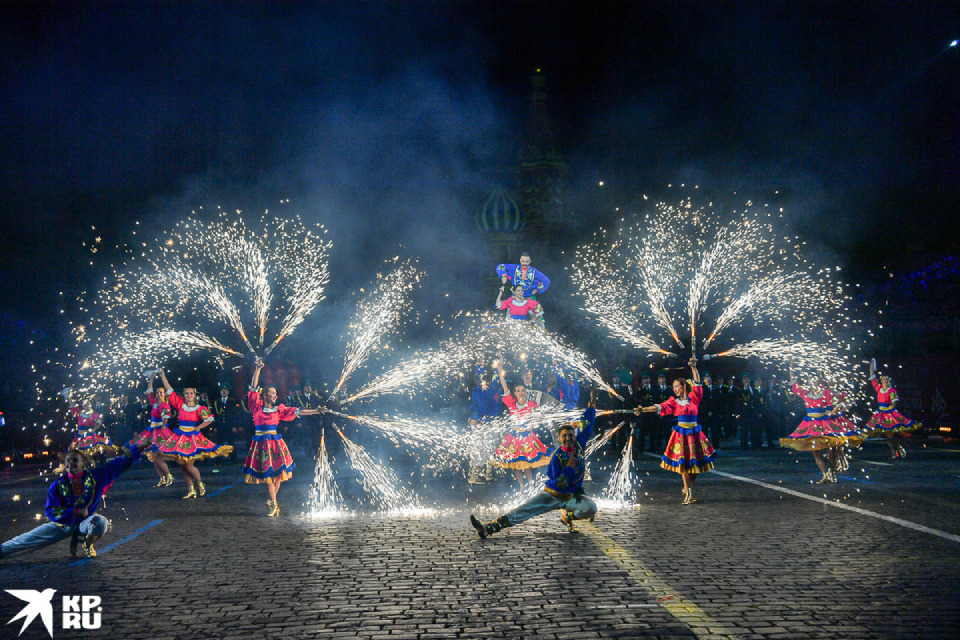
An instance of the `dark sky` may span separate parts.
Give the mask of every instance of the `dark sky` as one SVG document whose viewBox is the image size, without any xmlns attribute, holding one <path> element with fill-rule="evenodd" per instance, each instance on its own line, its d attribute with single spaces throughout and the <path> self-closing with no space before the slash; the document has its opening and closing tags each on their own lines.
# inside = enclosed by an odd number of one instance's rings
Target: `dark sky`
<svg viewBox="0 0 960 640">
<path fill-rule="evenodd" d="M 175 221 L 199 205 L 258 211 L 289 197 L 289 210 L 330 226 L 336 245 L 332 273 L 365 273 L 403 244 L 410 255 L 455 250 L 479 255 L 472 215 L 513 164 L 528 112 L 530 73 L 540 67 L 547 74 L 551 116 L 571 172 L 568 200 L 584 228 L 593 227 L 614 204 L 635 211 L 643 193 L 657 194 L 669 183 L 693 183 L 738 205 L 746 198 L 786 206 L 794 228 L 832 259 L 867 271 L 885 262 L 884 253 L 904 256 L 955 249 L 960 208 L 960 50 L 947 45 L 960 35 L 960 2 L 444 2 L 196 3 L 192 2 L 50 3 L 31 1 L 0 4 L 0 209 L 4 222 L 1 265 L 6 285 L 0 300 L 8 313 L 29 318 L 47 317 L 61 289 L 73 294 L 98 274 L 85 266 L 80 241 L 92 238 L 91 225 L 110 239 L 124 239 L 133 220 Z"/>
</svg>

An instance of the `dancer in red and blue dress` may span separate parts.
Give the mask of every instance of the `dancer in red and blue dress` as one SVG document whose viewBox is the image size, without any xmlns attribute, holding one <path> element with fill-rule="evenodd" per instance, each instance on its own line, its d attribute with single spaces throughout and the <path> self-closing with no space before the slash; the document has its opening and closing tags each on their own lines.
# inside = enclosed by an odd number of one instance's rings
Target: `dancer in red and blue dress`
<svg viewBox="0 0 960 640">
<path fill-rule="evenodd" d="M 862 435 L 854 423 L 840 414 L 839 410 L 835 408 L 835 402 L 843 400 L 842 396 L 836 398 L 823 381 L 814 387 L 807 389 L 798 384 L 791 363 L 789 367 L 789 383 L 793 393 L 803 400 L 807 413 L 800 424 L 789 436 L 780 439 L 780 446 L 800 451 L 811 451 L 823 476 L 816 484 L 837 483 L 836 471 L 846 469 L 846 456 L 843 450 L 844 446 L 859 446 L 863 439 Z"/>
<path fill-rule="evenodd" d="M 276 496 L 281 482 L 291 478 L 295 464 L 284 440 L 277 430 L 280 421 L 291 421 L 301 416 L 317 415 L 319 411 L 315 409 L 302 409 L 276 404 L 277 390 L 272 386 L 266 387 L 261 394 L 257 391 L 260 373 L 264 365 L 263 359 L 257 358 L 255 371 L 248 393 L 248 405 L 253 415 L 255 432 L 243 468 L 246 483 L 259 484 L 266 484 L 269 496 L 267 503 L 269 517 L 275 517 L 280 514 Z"/>
<path fill-rule="evenodd" d="M 173 436 L 157 446 L 156 450 L 147 455 L 152 462 L 157 459 L 172 460 L 180 464 L 182 474 L 188 487 L 188 492 L 182 499 L 193 499 L 206 494 L 206 488 L 194 463 L 203 459 L 229 455 L 233 450 L 233 446 L 216 444 L 202 435 L 201 429 L 213 423 L 214 416 L 208 407 L 196 403 L 196 389 L 191 387 L 184 388 L 184 398 L 174 392 L 165 375 L 164 371 L 160 369 L 159 374 L 164 385 L 170 407 L 178 411 L 179 425 L 173 432 Z"/>
<path fill-rule="evenodd" d="M 502 288 L 494 305 L 496 310 L 507 310 L 511 319 L 518 321 L 526 321 L 532 316 L 533 320 L 542 324 L 542 318 L 543 312 L 542 307 L 536 300 L 525 298 L 524 295 L 522 285 L 515 285 L 512 290 L 514 294 L 508 300 L 502 301 Z"/>
<path fill-rule="evenodd" d="M 494 453 L 495 464 L 500 467 L 512 469 L 521 488 L 525 487 L 525 482 L 533 482 L 532 469 L 547 466 L 550 462 L 551 450 L 547 448 L 531 428 L 525 424 L 525 420 L 538 406 L 536 402 L 527 399 L 525 386 L 521 384 L 514 385 L 514 394 L 511 395 L 502 366 L 498 361 L 496 364 L 503 393 L 501 399 L 509 410 L 512 423 Z"/>
<path fill-rule="evenodd" d="M 90 400 L 84 402 L 83 408 L 75 407 L 70 409 L 71 414 L 77 421 L 77 429 L 71 442 L 68 447 L 68 451 L 78 450 L 92 457 L 113 455 L 119 452 L 120 448 L 113 444 L 108 435 L 102 435 L 96 432 L 103 424 L 102 416 L 93 410 Z"/>
<path fill-rule="evenodd" d="M 698 408 L 703 396 L 699 373 L 696 366 L 696 358 L 691 358 L 689 362 L 692 371 L 693 383 L 681 378 L 675 379 L 673 383 L 673 395 L 662 403 L 646 407 L 640 407 L 638 411 L 676 417 L 676 422 L 664 453 L 661 458 L 661 468 L 681 474 L 683 481 L 683 504 L 688 505 L 696 502 L 692 494 L 692 488 L 697 475 L 712 471 L 715 452 L 697 420 Z"/>
<path fill-rule="evenodd" d="M 164 388 L 159 388 L 151 392 L 157 372 L 154 371 L 148 384 L 148 389 L 146 393 L 150 407 L 150 422 L 147 428 L 128 442 L 131 447 L 136 446 L 143 452 L 148 453 L 159 451 L 159 445 L 175 435 L 168 426 L 170 415 L 170 407 L 166 400 L 166 392 Z M 152 461 L 160 477 L 157 487 L 171 486 L 175 480 L 169 470 L 168 465 L 164 459 L 158 458 Z"/>
<path fill-rule="evenodd" d="M 903 459 L 906 455 L 906 451 L 902 444 L 900 434 L 920 429 L 922 424 L 908 418 L 897 410 L 899 399 L 896 389 L 892 385 L 892 380 L 890 376 L 883 375 L 877 380 L 876 360 L 872 359 L 870 365 L 870 380 L 877 394 L 879 409 L 867 422 L 866 437 L 884 436 L 891 451 L 891 459 Z"/>
</svg>

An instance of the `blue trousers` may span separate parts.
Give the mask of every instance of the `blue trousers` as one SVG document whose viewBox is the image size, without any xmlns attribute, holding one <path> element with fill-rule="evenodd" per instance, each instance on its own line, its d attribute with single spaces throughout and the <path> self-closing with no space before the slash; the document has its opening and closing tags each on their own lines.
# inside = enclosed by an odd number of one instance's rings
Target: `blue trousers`
<svg viewBox="0 0 960 640">
<path fill-rule="evenodd" d="M 574 519 L 589 519 L 597 513 L 597 506 L 592 500 L 581 494 L 568 500 L 563 500 L 543 491 L 529 501 L 505 515 L 507 526 L 514 526 L 540 514 L 559 509 L 565 509 L 573 514 Z"/>
<path fill-rule="evenodd" d="M 109 521 L 103 515 L 93 514 L 85 519 L 78 525 L 62 525 L 52 522 L 42 524 L 34 529 L 19 535 L 0 545 L 4 557 L 16 555 L 32 551 L 50 545 L 72 536 L 75 527 L 79 527 L 79 532 L 82 537 L 90 534 L 101 536 L 109 530 Z"/>
</svg>

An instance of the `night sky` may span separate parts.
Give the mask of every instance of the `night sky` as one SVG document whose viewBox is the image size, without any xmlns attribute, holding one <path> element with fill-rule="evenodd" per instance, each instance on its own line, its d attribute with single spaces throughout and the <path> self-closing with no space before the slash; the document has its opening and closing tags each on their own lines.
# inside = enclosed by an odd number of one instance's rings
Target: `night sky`
<svg viewBox="0 0 960 640">
<path fill-rule="evenodd" d="M 0 4 L 0 206 L 5 226 L 2 242 L 3 307 L 10 316 L 48 322 L 61 290 L 73 296 L 103 273 L 91 267 L 81 242 L 102 234 L 108 242 L 125 240 L 134 220 L 158 224 L 180 219 L 198 205 L 259 212 L 289 198 L 286 210 L 328 225 L 337 246 L 330 267 L 336 281 L 352 286 L 369 281 L 380 259 L 401 253 L 429 257 L 456 249 L 484 269 L 473 217 L 488 193 L 509 176 L 528 114 L 530 77 L 538 67 L 547 75 L 550 114 L 569 168 L 568 202 L 577 232 L 611 221 L 614 204 L 626 212 L 641 210 L 643 194 L 659 195 L 667 184 L 695 184 L 733 206 L 749 199 L 786 207 L 790 225 L 820 255 L 867 277 L 882 265 L 912 269 L 911 261 L 957 249 L 960 190 L 960 49 L 948 46 L 960 33 L 960 2 L 595 2 L 45 3 L 33 1 Z"/>
</svg>

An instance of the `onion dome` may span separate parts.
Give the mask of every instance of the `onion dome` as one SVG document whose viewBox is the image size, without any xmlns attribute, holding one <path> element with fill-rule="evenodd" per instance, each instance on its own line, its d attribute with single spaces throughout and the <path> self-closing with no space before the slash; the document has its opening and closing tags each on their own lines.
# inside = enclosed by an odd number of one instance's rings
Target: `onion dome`
<svg viewBox="0 0 960 640">
<path fill-rule="evenodd" d="M 476 215 L 476 226 L 483 231 L 497 233 L 521 231 L 525 225 L 525 217 L 517 203 L 498 186 Z"/>
</svg>

